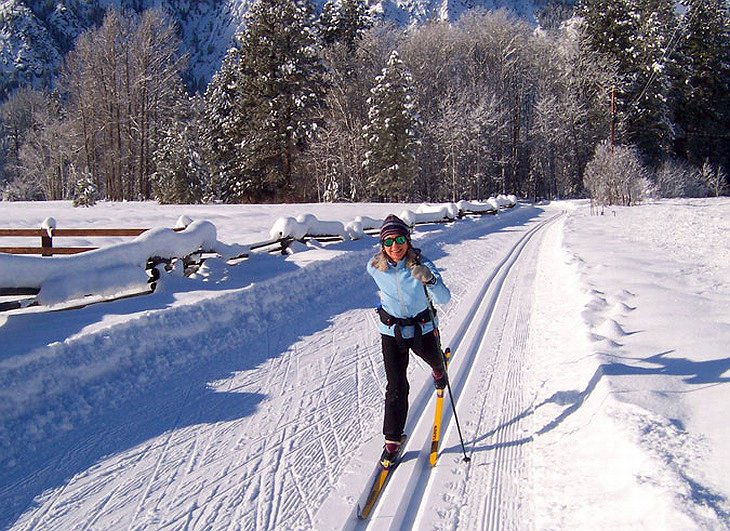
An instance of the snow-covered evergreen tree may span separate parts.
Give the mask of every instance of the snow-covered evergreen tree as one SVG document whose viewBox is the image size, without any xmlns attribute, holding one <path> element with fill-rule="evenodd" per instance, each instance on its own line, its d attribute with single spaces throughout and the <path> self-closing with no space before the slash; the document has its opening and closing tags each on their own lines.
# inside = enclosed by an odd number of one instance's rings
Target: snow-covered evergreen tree
<svg viewBox="0 0 730 531">
<path fill-rule="evenodd" d="M 730 19 L 726 0 L 682 0 L 686 10 L 683 20 L 681 42 L 679 47 L 685 60 L 682 105 L 678 116 L 686 138 L 686 154 L 689 161 L 696 165 L 702 165 L 707 158 L 713 164 L 730 167 L 730 141 L 727 136 L 730 119 Z"/>
<path fill-rule="evenodd" d="M 203 132 L 203 124 L 199 117 L 202 113 L 203 103 L 199 97 L 191 98 L 189 105 L 181 105 L 180 119 L 170 124 L 161 134 L 161 141 L 154 155 L 154 159 L 156 170 L 152 177 L 153 196 L 160 204 L 183 204 L 198 203 L 204 199 L 207 170 L 207 146 Z"/>
<path fill-rule="evenodd" d="M 619 142 L 634 144 L 652 161 L 657 161 L 671 148 L 672 136 L 671 112 L 668 103 L 670 86 L 668 69 L 672 59 L 670 41 L 677 24 L 672 0 L 582 0 L 578 6 L 578 13 L 585 21 L 585 27 L 590 46 L 617 66 L 616 92 L 616 131 Z"/>
<path fill-rule="evenodd" d="M 222 126 L 217 140 L 224 154 L 220 164 L 228 174 L 228 186 L 236 200 L 268 200 L 294 197 L 301 178 L 300 154 L 318 127 L 324 87 L 311 6 L 307 0 L 258 0 L 249 11 L 246 29 L 238 38 L 238 52 L 229 54 L 228 71 L 215 80 L 216 84 L 225 83 L 224 87 L 210 87 L 208 101 L 216 101 L 221 109 L 227 108 L 231 114 L 225 117 L 215 108 L 208 113 Z"/>
<path fill-rule="evenodd" d="M 420 137 L 421 122 L 418 112 L 413 80 L 410 72 L 400 58 L 397 51 L 393 51 L 381 73 L 376 79 L 369 100 L 369 122 L 364 129 L 364 135 L 369 148 L 363 164 L 368 174 L 368 189 L 370 197 L 382 200 L 401 201 L 413 199 L 413 184 L 417 171 L 417 160 Z"/>
<path fill-rule="evenodd" d="M 324 5 L 319 20 L 320 31 L 323 43 L 328 46 L 335 43 L 343 44 L 349 51 L 353 51 L 367 29 L 371 27 L 373 23 L 366 6 L 364 0 L 327 0 Z"/>
<path fill-rule="evenodd" d="M 88 170 L 77 171 L 72 164 L 70 173 L 75 180 L 73 196 L 73 206 L 77 207 L 81 206 L 86 207 L 90 207 L 95 205 L 98 198 L 98 191 L 92 175 Z"/>
<path fill-rule="evenodd" d="M 243 195 L 244 188 L 237 184 L 243 182 L 240 169 L 244 166 L 239 159 L 242 154 L 238 148 L 247 129 L 247 116 L 237 108 L 238 75 L 237 71 L 240 60 L 240 54 L 238 48 L 232 48 L 228 52 L 220 68 L 208 85 L 205 95 L 205 138 L 211 152 L 208 161 L 211 165 L 211 173 L 208 186 L 211 193 L 211 199 L 233 202 Z"/>
<path fill-rule="evenodd" d="M 153 196 L 160 204 L 187 204 L 200 202 L 202 196 L 201 183 L 201 164 L 197 153 L 191 149 L 191 141 L 188 130 L 181 128 L 175 128 L 163 132 L 161 143 L 156 152 L 154 158 L 157 169 L 152 178 Z"/>
</svg>

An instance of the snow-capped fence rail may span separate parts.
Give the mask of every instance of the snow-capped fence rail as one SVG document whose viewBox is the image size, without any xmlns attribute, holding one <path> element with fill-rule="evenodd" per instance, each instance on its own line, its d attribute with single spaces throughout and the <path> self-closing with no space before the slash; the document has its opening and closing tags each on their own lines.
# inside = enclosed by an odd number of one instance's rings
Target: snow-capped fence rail
<svg viewBox="0 0 730 531">
<path fill-rule="evenodd" d="M 12 254 L 48 256 L 77 254 L 97 249 L 100 247 L 84 247 L 78 246 L 54 247 L 54 238 L 65 237 L 97 238 L 102 237 L 136 237 L 146 232 L 149 228 L 72 228 L 60 229 L 52 227 L 34 229 L 28 228 L 0 228 L 0 237 L 6 238 L 19 237 L 27 238 L 32 237 L 40 238 L 40 247 L 20 246 L 0 247 L 0 253 Z M 184 227 L 176 227 L 171 230 L 178 231 L 184 230 Z"/>
<path fill-rule="evenodd" d="M 0 308 L 4 310 L 33 305 L 49 305 L 91 295 L 106 296 L 132 292 L 149 293 L 154 289 L 154 282 L 159 276 L 158 267 L 177 267 L 184 270 L 186 260 L 209 251 L 227 258 L 247 251 L 242 246 L 229 246 L 217 241 L 216 227 L 208 221 L 196 221 L 178 230 L 164 228 L 150 229 L 137 236 L 134 240 L 84 252 L 72 253 L 66 256 L 51 256 L 47 257 L 4 254 L 0 254 L 0 295 L 6 297 L 14 295 L 33 297 L 25 300 L 1 301 Z"/>
</svg>

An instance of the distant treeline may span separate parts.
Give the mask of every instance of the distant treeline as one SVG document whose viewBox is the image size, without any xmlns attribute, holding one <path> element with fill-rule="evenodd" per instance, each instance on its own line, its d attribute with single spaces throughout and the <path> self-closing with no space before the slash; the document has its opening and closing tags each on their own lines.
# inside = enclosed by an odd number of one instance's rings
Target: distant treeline
<svg viewBox="0 0 730 531">
<path fill-rule="evenodd" d="M 188 95 L 182 77 L 186 65 L 176 30 L 163 11 L 149 10 L 140 15 L 109 11 L 100 27 L 83 34 L 68 54 L 53 90 L 18 89 L 0 108 L 0 185 L 4 199 L 71 199 L 86 205 L 98 198 L 114 200 L 155 199 L 164 203 L 302 201 L 451 201 L 507 193 L 533 198 L 591 196 L 605 203 L 633 203 L 648 193 L 666 196 L 723 194 L 727 189 L 725 173 L 730 157 L 730 45 L 727 7 L 723 0 L 685 0 L 680 14 L 673 0 L 582 0 L 569 20 L 538 29 L 503 12 L 469 11 L 456 24 L 436 22 L 407 29 L 373 23 L 362 0 L 329 0 L 317 15 L 308 1 L 258 0 L 248 12 L 246 26 L 203 94 Z"/>
</svg>

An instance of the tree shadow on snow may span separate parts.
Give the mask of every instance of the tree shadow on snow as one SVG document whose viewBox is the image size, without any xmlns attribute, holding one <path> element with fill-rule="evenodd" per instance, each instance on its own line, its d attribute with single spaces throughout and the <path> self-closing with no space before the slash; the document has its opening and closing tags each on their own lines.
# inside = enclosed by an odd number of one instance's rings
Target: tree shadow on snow
<svg viewBox="0 0 730 531">
<path fill-rule="evenodd" d="M 533 404 L 513 418 L 470 441 L 465 441 L 466 447 L 475 453 L 488 452 L 503 448 L 519 446 L 533 442 L 536 437 L 550 432 L 559 427 L 568 417 L 577 412 L 590 396 L 604 376 L 643 376 L 654 375 L 683 377 L 683 382 L 694 385 L 720 385 L 730 382 L 730 377 L 723 376 L 730 368 L 730 358 L 702 361 L 696 361 L 685 358 L 675 358 L 667 357 L 674 350 L 669 350 L 643 359 L 629 358 L 636 361 L 655 365 L 655 367 L 645 367 L 616 362 L 601 364 L 592 376 L 584 390 L 559 391 L 537 404 Z M 548 404 L 553 404 L 565 407 L 558 415 L 532 434 L 516 439 L 485 444 L 480 444 L 491 439 L 507 428 L 520 422 Z M 680 474 L 690 487 L 694 501 L 712 508 L 720 519 L 727 519 L 728 513 L 723 508 L 726 504 L 726 498 L 712 491 L 686 475 L 679 469 Z M 447 453 L 461 453 L 461 446 L 453 446 L 443 451 Z M 675 422 L 679 429 L 683 429 L 680 422 Z"/>
<path fill-rule="evenodd" d="M 598 367 L 583 391 L 573 390 L 556 392 L 550 397 L 538 404 L 531 406 L 513 418 L 471 441 L 475 451 L 487 451 L 506 446 L 513 446 L 533 441 L 535 435 L 542 435 L 555 429 L 580 408 L 590 396 L 604 376 L 644 376 L 648 375 L 683 376 L 683 381 L 690 384 L 717 385 L 730 382 L 730 378 L 722 375 L 730 369 L 730 358 L 704 361 L 695 361 L 684 358 L 666 358 L 674 350 L 669 350 L 637 361 L 659 365 L 655 367 L 642 367 L 619 363 L 604 363 Z M 479 442 L 489 439 L 499 432 L 531 415 L 540 408 L 549 404 L 566 406 L 559 415 L 529 436 L 518 440 L 481 446 L 476 446 Z"/>
<path fill-rule="evenodd" d="M 114 467 L 115 459 L 128 460 L 130 452 L 139 455 L 170 437 L 180 440 L 190 434 L 190 445 L 194 444 L 196 432 L 218 423 L 242 421 L 254 413 L 267 395 L 246 391 L 246 385 L 238 390 L 212 389 L 210 383 L 223 381 L 239 373 L 254 372 L 266 361 L 280 356 L 299 340 L 327 328 L 335 316 L 350 310 L 374 307 L 375 288 L 363 265 L 371 251 L 365 252 L 348 254 L 321 266 L 313 265 L 311 285 L 306 269 L 292 264 L 277 267 L 277 275 L 260 275 L 249 289 L 224 295 L 209 306 L 204 304 L 173 308 L 169 316 L 164 312 L 141 318 L 122 327 L 120 341 L 99 342 L 99 357 L 113 359 L 126 356 L 122 365 L 93 383 L 82 383 L 55 399 L 57 403 L 40 405 L 24 416 L 4 422 L 2 433 L 25 438 L 22 444 L 12 444 L 0 457 L 0 529 L 7 528 L 39 503 L 52 503 L 37 497 L 63 487 L 74 477 L 96 467 Z M 38 427 L 47 432 L 46 422 L 59 427 L 43 439 L 28 443 L 28 434 Z M 169 323 L 173 325 L 172 333 L 163 334 L 164 342 L 153 340 L 158 326 L 164 328 Z M 345 281 L 334 286 L 330 273 L 340 267 Z M 187 356 L 183 366 L 176 359 L 179 353 L 199 353 L 201 357 Z M 218 313 L 232 312 L 233 318 L 220 319 Z M 88 343 L 80 352 L 80 356 L 90 355 Z M 78 410 L 85 407 L 90 411 L 79 417 Z M 74 415 L 72 427 L 63 419 Z M 357 265 L 349 267 L 344 264 L 352 258 Z M 235 448 L 231 448 L 231 460 L 235 459 Z M 117 344 L 130 342 L 133 337 L 138 344 Z"/>
</svg>

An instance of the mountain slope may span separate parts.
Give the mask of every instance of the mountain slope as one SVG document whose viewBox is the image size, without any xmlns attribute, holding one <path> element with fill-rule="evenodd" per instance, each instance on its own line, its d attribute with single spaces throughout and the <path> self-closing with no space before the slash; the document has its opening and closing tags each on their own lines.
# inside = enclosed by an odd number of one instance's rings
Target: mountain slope
<svg viewBox="0 0 730 531">
<path fill-rule="evenodd" d="M 100 23 L 106 10 L 110 8 L 133 10 L 139 12 L 149 8 L 160 7 L 168 11 L 179 27 L 184 51 L 189 54 L 188 84 L 192 90 L 202 90 L 219 66 L 225 51 L 232 45 L 234 34 L 242 29 L 245 15 L 254 0 L 201 0 L 194 2 L 183 0 L 63 0 L 55 2 L 40 0 L 0 0 L 0 101 L 16 88 L 29 85 L 39 87 L 47 85 L 59 68 L 63 55 L 69 51 L 80 34 Z M 551 1 L 539 0 L 366 0 L 374 18 L 388 21 L 403 26 L 422 24 L 430 20 L 443 20 L 456 21 L 466 11 L 472 9 L 508 9 L 517 16 L 533 21 L 537 10 L 545 7 Z M 319 10 L 326 0 L 313 0 Z"/>
</svg>

